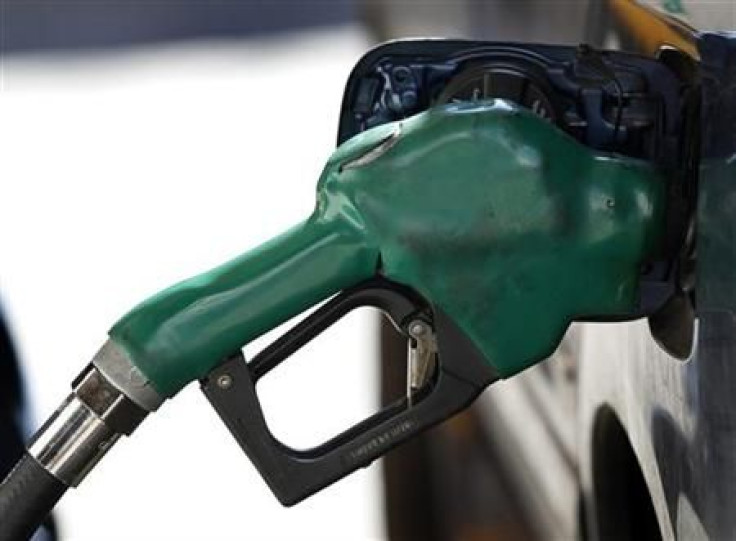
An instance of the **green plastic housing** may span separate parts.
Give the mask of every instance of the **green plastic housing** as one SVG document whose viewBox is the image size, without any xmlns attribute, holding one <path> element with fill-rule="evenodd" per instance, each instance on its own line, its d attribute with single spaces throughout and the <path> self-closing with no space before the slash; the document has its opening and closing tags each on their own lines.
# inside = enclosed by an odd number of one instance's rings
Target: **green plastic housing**
<svg viewBox="0 0 736 541">
<path fill-rule="evenodd" d="M 227 356 L 258 336 L 339 291 L 379 273 L 412 288 L 450 315 L 502 377 L 509 377 L 550 355 L 571 321 L 581 319 L 621 319 L 635 312 L 640 268 L 658 249 L 664 217 L 664 182 L 650 165 L 636 160 L 593 152 L 545 121 L 504 101 L 446 106 L 364 132 L 340 146 L 328 160 L 318 185 L 316 210 L 307 220 L 263 245 L 211 271 L 178 284 L 141 303 L 114 325 L 109 333 L 162 395 L 171 396 L 191 381 L 204 376 Z"/>
</svg>

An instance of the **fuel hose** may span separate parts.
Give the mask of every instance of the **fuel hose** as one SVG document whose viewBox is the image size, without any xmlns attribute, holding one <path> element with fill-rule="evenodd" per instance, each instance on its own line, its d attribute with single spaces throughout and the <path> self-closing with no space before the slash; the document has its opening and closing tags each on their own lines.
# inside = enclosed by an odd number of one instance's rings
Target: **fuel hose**
<svg viewBox="0 0 736 541">
<path fill-rule="evenodd" d="M 5 479 L 0 486 L 0 541 L 16 541 L 28 539 L 45 520 L 53 508 L 69 487 L 51 474 L 45 469 L 29 454 L 25 453 Z"/>
</svg>

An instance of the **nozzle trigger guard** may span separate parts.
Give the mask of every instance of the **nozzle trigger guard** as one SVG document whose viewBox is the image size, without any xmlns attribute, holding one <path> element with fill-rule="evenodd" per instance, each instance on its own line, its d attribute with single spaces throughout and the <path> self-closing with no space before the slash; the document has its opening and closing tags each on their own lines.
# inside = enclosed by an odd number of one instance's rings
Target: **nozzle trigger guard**
<svg viewBox="0 0 736 541">
<path fill-rule="evenodd" d="M 375 278 L 339 294 L 303 320 L 247 363 L 241 351 L 231 356 L 201 380 L 202 390 L 239 444 L 283 505 L 291 506 L 361 467 L 365 467 L 400 443 L 467 407 L 485 387 L 497 379 L 495 372 L 470 341 L 441 310 L 432 307 L 410 289 L 382 278 Z M 294 450 L 276 439 L 268 429 L 255 387 L 258 380 L 319 334 L 351 311 L 363 305 L 381 309 L 404 335 L 409 336 L 406 326 L 419 318 L 430 324 L 435 332 L 437 343 L 437 365 L 434 376 L 416 397 L 399 399 L 382 410 L 321 445 L 308 450 Z"/>
</svg>

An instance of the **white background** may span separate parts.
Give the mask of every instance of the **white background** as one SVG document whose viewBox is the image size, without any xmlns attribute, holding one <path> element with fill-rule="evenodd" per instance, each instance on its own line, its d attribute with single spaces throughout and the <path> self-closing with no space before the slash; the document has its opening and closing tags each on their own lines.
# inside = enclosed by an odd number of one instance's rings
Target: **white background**
<svg viewBox="0 0 736 541">
<path fill-rule="evenodd" d="M 0 181 L 2 185 L 0 220 L 0 294 L 25 368 L 35 425 L 49 415 L 69 391 L 69 384 L 105 339 L 108 327 L 134 304 L 163 287 L 225 261 L 306 217 L 312 209 L 315 185 L 324 162 L 334 148 L 340 99 L 350 69 L 368 46 L 367 38 L 354 28 L 285 36 L 266 41 L 180 44 L 77 57 L 27 55 L 3 59 L 0 85 Z M 131 438 L 122 440 L 77 490 L 70 491 L 58 509 L 63 540 L 124 539 L 360 539 L 383 538 L 378 468 L 363 470 L 291 510 L 282 508 L 237 446 L 194 383 L 147 420 Z M 359 313 L 280 372 L 281 377 L 264 383 L 262 396 L 273 430 L 292 444 L 312 445 L 375 408 L 377 367 L 371 314 Z"/>
</svg>

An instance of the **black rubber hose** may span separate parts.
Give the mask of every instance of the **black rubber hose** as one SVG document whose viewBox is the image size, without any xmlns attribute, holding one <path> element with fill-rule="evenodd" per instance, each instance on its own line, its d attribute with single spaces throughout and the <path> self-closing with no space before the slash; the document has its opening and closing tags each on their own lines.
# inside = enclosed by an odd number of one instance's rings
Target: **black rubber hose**
<svg viewBox="0 0 736 541">
<path fill-rule="evenodd" d="M 34 459 L 26 452 L 0 486 L 0 541 L 24 541 L 30 538 L 46 519 L 50 512 L 68 488 L 65 484 L 49 473 Z"/>
</svg>

